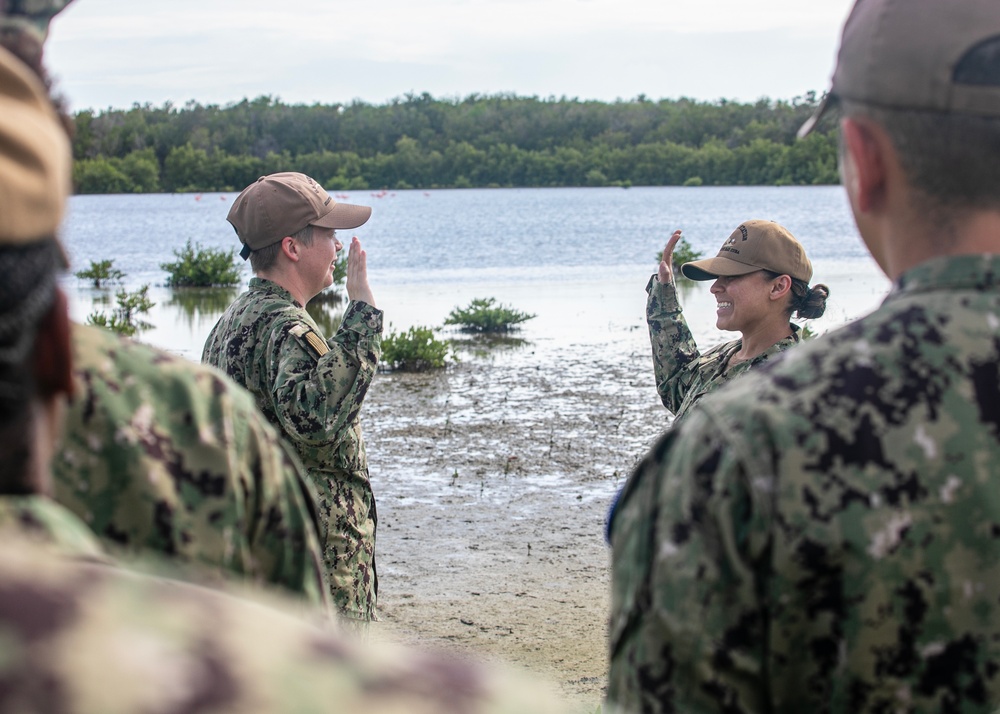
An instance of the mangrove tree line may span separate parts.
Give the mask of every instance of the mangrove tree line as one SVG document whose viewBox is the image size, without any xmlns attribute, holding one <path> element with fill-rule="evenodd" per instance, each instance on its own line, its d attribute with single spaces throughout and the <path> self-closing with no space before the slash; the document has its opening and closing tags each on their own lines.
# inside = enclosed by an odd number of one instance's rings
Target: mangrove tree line
<svg viewBox="0 0 1000 714">
<path fill-rule="evenodd" d="M 837 183 L 836 139 L 832 123 L 800 142 L 794 133 L 815 108 L 819 98 L 813 92 L 786 102 L 763 99 L 753 103 L 680 99 L 652 101 L 643 96 L 627 101 L 605 102 L 509 95 L 474 95 L 461 99 L 439 99 L 426 94 L 410 95 L 382 104 L 287 105 L 269 95 L 228 105 L 135 105 L 128 110 L 82 111 L 75 114 L 74 179 L 78 193 L 238 191 L 264 173 L 293 170 L 310 174 L 331 190 L 460 187 L 524 187 L 634 185 L 796 185 Z"/>
</svg>

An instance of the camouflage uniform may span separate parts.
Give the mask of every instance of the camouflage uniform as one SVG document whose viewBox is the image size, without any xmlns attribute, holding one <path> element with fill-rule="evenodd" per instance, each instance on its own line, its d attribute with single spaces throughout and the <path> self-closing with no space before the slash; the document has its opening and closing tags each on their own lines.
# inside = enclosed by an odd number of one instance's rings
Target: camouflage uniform
<svg viewBox="0 0 1000 714">
<path fill-rule="evenodd" d="M 315 499 L 300 464 L 272 426 L 260 414 L 251 396 L 214 370 L 93 327 L 73 325 L 75 396 L 67 411 L 62 442 L 53 460 L 54 498 L 86 522 L 101 538 L 130 550 L 152 549 L 180 559 L 245 575 L 249 580 L 279 584 L 325 607 L 328 600 L 319 541 L 319 524 Z"/>
<path fill-rule="evenodd" d="M 795 350 L 706 399 L 658 443 L 630 479 L 609 524 L 613 549 L 610 699 L 626 710 L 694 712 L 836 712 L 990 711 L 1000 705 L 1000 511 L 996 476 L 1000 457 L 1000 255 L 933 259 L 903 274 L 881 308 L 869 316 Z"/>
<path fill-rule="evenodd" d="M 742 346 L 742 339 L 734 340 L 712 348 L 704 354 L 700 354 L 692 334 L 684 319 L 674 283 L 661 284 L 654 273 L 647 285 L 647 320 L 652 348 L 657 390 L 665 407 L 673 413 L 675 423 L 701 398 L 731 380 L 799 342 L 798 326 L 791 324 L 792 335 L 774 344 L 764 352 L 751 359 L 727 368 L 730 359 Z"/>
<path fill-rule="evenodd" d="M 377 577 L 374 552 L 377 517 L 360 423 L 359 413 L 381 353 L 382 312 L 364 302 L 351 301 L 336 336 L 324 341 L 314 321 L 284 288 L 269 280 L 254 277 L 247 292 L 238 297 L 209 334 L 201 360 L 222 369 L 255 395 L 259 408 L 291 440 L 318 490 L 326 571 L 335 605 L 346 617 L 365 620 L 376 619 Z"/>
<path fill-rule="evenodd" d="M 32 495 L 28 496 L 0 496 L 0 533 L 4 542 L 16 538 L 26 539 L 43 544 L 64 556 L 103 560 L 105 556 L 93 532 L 74 515 L 47 497 Z"/>
<path fill-rule="evenodd" d="M 131 572 L 104 564 L 66 557 L 70 553 L 40 543 L 24 519 L 0 520 L 0 641 L 0 710 L 7 712 L 41 712 L 123 714 L 135 712 L 251 714 L 269 712 L 472 713 L 566 712 L 544 685 L 501 669 L 388 646 L 361 645 L 327 628 L 319 629 L 296 617 L 290 603 L 279 600 L 249 601 L 207 588 Z M 77 535 L 94 537 L 79 523 L 74 528 Z M 10 511 L 0 498 L 0 516 Z M 51 503 L 50 515 L 57 518 L 58 507 Z"/>
</svg>

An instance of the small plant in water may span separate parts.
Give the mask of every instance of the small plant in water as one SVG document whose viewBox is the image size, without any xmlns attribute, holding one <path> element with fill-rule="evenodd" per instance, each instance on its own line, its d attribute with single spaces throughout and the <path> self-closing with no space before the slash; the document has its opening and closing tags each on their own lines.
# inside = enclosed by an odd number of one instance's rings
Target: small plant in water
<svg viewBox="0 0 1000 714">
<path fill-rule="evenodd" d="M 673 272 L 675 281 L 691 281 L 680 271 L 680 266 L 686 263 L 701 259 L 703 257 L 701 253 L 693 248 L 685 238 L 681 238 L 675 247 L 672 257 Z M 662 250 L 657 253 L 656 260 L 658 264 L 662 260 L 663 252 Z"/>
<path fill-rule="evenodd" d="M 433 329 L 429 327 L 415 326 L 404 332 L 390 331 L 382 340 L 382 363 L 386 368 L 397 371 L 423 371 L 445 367 L 452 349 L 450 341 L 437 339 L 434 335 Z"/>
<path fill-rule="evenodd" d="M 799 335 L 800 340 L 804 341 L 813 339 L 817 337 L 819 333 L 818 333 L 809 325 L 808 324 L 800 326 Z"/>
<path fill-rule="evenodd" d="M 87 324 L 103 327 L 125 336 L 133 336 L 143 330 L 150 329 L 153 325 L 143 320 L 139 317 L 147 312 L 156 305 L 148 297 L 149 284 L 145 284 L 140 288 L 132 293 L 122 289 L 116 292 L 116 308 L 108 315 L 102 312 L 91 313 L 86 320 Z"/>
<path fill-rule="evenodd" d="M 178 260 L 174 262 L 163 263 L 160 267 L 169 273 L 167 284 L 173 287 L 221 287 L 238 285 L 241 280 L 241 271 L 235 260 L 235 250 L 226 251 L 221 249 L 203 248 L 198 244 L 193 245 L 189 239 L 183 249 L 173 251 Z"/>
<path fill-rule="evenodd" d="M 125 274 L 120 270 L 113 267 L 113 260 L 110 259 L 106 260 L 95 261 L 91 260 L 89 268 L 75 272 L 74 275 L 81 279 L 90 280 L 94 288 L 102 288 L 104 283 L 115 282 L 119 282 L 124 278 Z"/>
<path fill-rule="evenodd" d="M 490 333 L 510 332 L 519 328 L 519 324 L 534 318 L 535 315 L 519 311 L 497 303 L 494 298 L 476 298 L 465 308 L 454 308 L 444 322 L 445 325 L 459 325 L 461 330 L 467 332 Z"/>
</svg>

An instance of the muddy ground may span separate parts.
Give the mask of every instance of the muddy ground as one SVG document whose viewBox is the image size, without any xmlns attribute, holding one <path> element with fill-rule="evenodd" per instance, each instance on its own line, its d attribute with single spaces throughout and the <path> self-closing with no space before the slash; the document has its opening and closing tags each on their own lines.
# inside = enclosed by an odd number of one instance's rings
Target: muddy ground
<svg viewBox="0 0 1000 714">
<path fill-rule="evenodd" d="M 435 374 L 379 374 L 362 412 L 380 520 L 377 545 L 382 623 L 375 626 L 374 636 L 472 653 L 479 657 L 527 667 L 558 686 L 567 697 L 597 706 L 603 697 L 607 668 L 606 624 L 609 598 L 609 556 L 602 530 L 610 501 L 632 465 L 666 423 L 666 413 L 656 397 L 644 335 L 624 335 L 620 346 L 570 345 L 557 350 L 541 341 L 462 352 L 463 362 Z"/>
</svg>

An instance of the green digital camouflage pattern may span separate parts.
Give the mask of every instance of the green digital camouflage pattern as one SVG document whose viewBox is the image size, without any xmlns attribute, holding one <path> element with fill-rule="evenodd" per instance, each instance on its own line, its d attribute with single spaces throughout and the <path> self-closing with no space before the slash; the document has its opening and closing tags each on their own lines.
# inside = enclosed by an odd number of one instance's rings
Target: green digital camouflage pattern
<svg viewBox="0 0 1000 714">
<path fill-rule="evenodd" d="M 0 537 L 4 542 L 13 538 L 27 539 L 42 544 L 63 556 L 103 560 L 107 559 L 94 533 L 74 515 L 47 497 L 33 496 L 0 496 Z"/>
<path fill-rule="evenodd" d="M 133 714 L 137 712 L 223 714 L 362 712 L 366 714 L 526 714 L 567 711 L 545 684 L 505 670 L 386 645 L 360 644 L 330 627 L 320 628 L 301 620 L 291 603 L 274 599 L 248 600 L 207 588 L 58 556 L 52 550 L 4 530 L 0 548 L 0 706 L 3 712 L 57 712 L 61 714 Z"/>
<path fill-rule="evenodd" d="M 376 619 L 377 577 L 375 559 L 376 506 L 370 483 L 359 414 L 381 353 L 382 312 L 364 302 L 351 301 L 337 334 L 327 341 L 304 308 L 296 303 L 289 292 L 268 279 L 252 278 L 248 291 L 238 297 L 210 332 L 201 360 L 226 372 L 255 395 L 260 410 L 290 439 L 318 490 L 326 570 L 335 606 L 346 617 L 365 620 Z"/>
<path fill-rule="evenodd" d="M 876 313 L 796 349 L 701 401 L 680 426 L 663 437 L 629 479 L 609 524 L 613 555 L 609 699 L 628 711 L 701 712 L 987 712 L 1000 707 L 1000 316 L 1000 257 L 963 256 L 930 261 L 904 274 Z"/>
<path fill-rule="evenodd" d="M 77 515 L 103 539 L 129 551 L 151 549 L 176 558 L 239 574 L 254 582 L 271 583 L 287 588 L 326 608 L 329 601 L 323 573 L 315 498 L 297 458 L 257 409 L 252 396 L 213 369 L 93 327 L 73 325 L 75 397 L 68 408 L 62 441 L 53 460 L 54 498 Z"/>
<path fill-rule="evenodd" d="M 646 312 L 653 357 L 655 378 L 658 392 L 665 407 L 673 413 L 675 424 L 702 397 L 799 342 L 798 327 L 791 323 L 792 336 L 779 341 L 764 352 L 751 359 L 729 367 L 729 359 L 742 348 L 742 339 L 724 343 L 701 354 L 683 315 L 674 283 L 661 284 L 655 273 L 646 285 L 647 299 Z"/>
</svg>

